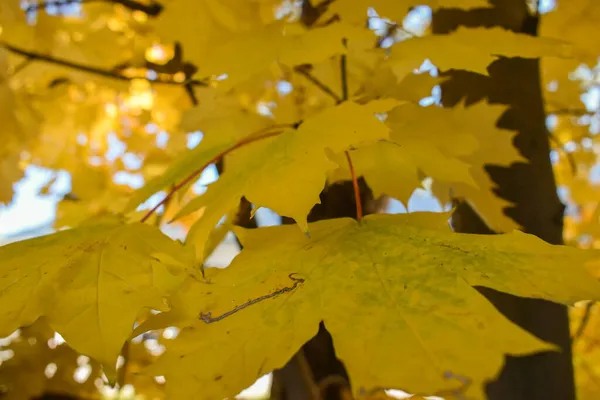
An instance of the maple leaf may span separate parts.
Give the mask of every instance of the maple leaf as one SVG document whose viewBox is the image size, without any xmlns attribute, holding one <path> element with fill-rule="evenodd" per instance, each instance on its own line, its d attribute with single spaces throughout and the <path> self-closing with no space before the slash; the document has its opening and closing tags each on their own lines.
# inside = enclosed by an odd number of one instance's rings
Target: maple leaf
<svg viewBox="0 0 600 400">
<path fill-rule="evenodd" d="M 598 256 L 597 252 L 550 245 L 533 236 L 518 232 L 502 235 L 472 235 L 451 233 L 447 221 L 449 214 L 416 213 L 400 215 L 370 215 L 359 222 L 345 218 L 311 223 L 311 240 L 291 225 L 236 231 L 245 248 L 228 268 L 215 274 L 207 283 L 192 281 L 179 293 L 187 307 L 187 318 L 192 320 L 150 372 L 167 375 L 167 391 L 172 398 L 221 398 L 235 394 L 266 372 L 282 367 L 295 352 L 317 332 L 321 320 L 332 335 L 336 352 L 348 370 L 353 387 L 357 391 L 379 388 L 397 388 L 413 393 L 450 394 L 463 384 L 452 377 L 463 377 L 473 383 L 461 394 L 482 397 L 482 381 L 497 375 L 505 354 L 520 355 L 553 348 L 512 324 L 472 287 L 483 286 L 520 296 L 541 298 L 571 305 L 575 300 L 600 298 L 600 286 L 582 267 L 585 262 Z M 198 359 L 211 360 L 199 364 Z M 404 368 L 398 363 L 406 359 Z"/>
<path fill-rule="evenodd" d="M 361 94 L 363 99 L 378 98 L 393 98 L 404 101 L 418 102 L 422 99 L 431 95 L 434 87 L 443 83 L 447 79 L 442 77 L 434 77 L 427 73 L 421 73 L 417 74 L 409 71 L 398 83 L 398 78 L 387 64 L 374 70 L 373 75 L 370 79 L 366 80 Z"/>
<path fill-rule="evenodd" d="M 569 58 L 575 55 L 574 49 L 567 43 L 556 39 L 537 37 L 516 33 L 500 28 L 467 28 L 461 27 L 451 34 L 435 35 L 408 39 L 395 44 L 392 48 L 392 54 L 389 60 L 393 68 L 400 68 L 401 73 L 399 78 L 403 77 L 407 67 L 418 68 L 422 63 L 424 59 L 430 59 L 442 72 L 451 69 L 459 69 L 476 72 L 487 76 L 487 66 L 499 57 L 514 57 L 529 58 L 550 57 Z"/>
<path fill-rule="evenodd" d="M 330 24 L 324 27 L 307 30 L 298 25 L 286 24 L 279 20 L 250 33 L 241 33 L 222 45 L 214 47 L 203 61 L 199 72 L 205 76 L 227 74 L 227 78 L 220 87 L 227 89 L 246 80 L 264 70 L 277 61 L 290 66 L 317 63 L 335 55 L 346 54 L 346 49 L 342 43 L 344 38 L 361 38 L 365 36 L 374 37 L 373 33 L 365 29 L 359 29 L 341 22 Z"/>
<path fill-rule="evenodd" d="M 568 6 L 564 3 L 558 3 L 556 9 L 540 22 L 541 33 L 547 37 L 553 37 L 562 40 L 566 40 L 572 43 L 576 44 L 577 48 L 583 51 L 582 56 L 584 56 L 581 61 L 588 63 L 596 63 L 597 47 L 594 47 L 587 39 L 591 37 L 596 37 L 600 32 L 600 28 L 597 23 L 600 16 L 600 11 L 595 5 L 593 0 L 581 0 L 573 2 Z"/>
<path fill-rule="evenodd" d="M 433 9 L 440 8 L 461 8 L 465 9 L 490 7 L 485 0 L 337 0 L 330 5 L 322 20 L 327 20 L 333 16 L 337 15 L 346 21 L 358 24 L 364 24 L 367 14 L 368 9 L 372 8 L 382 17 L 389 18 L 396 21 L 402 21 L 411 7 L 426 5 Z"/>
<path fill-rule="evenodd" d="M 166 42 L 181 42 L 185 51 L 185 56 L 198 65 L 202 65 L 207 59 L 207 55 L 215 48 L 230 40 L 241 33 L 251 34 L 273 20 L 274 16 L 272 10 L 278 0 L 262 0 L 258 2 L 250 1 L 241 3 L 237 0 L 178 0 L 170 2 L 161 15 L 153 24 L 161 39 Z"/>
<path fill-rule="evenodd" d="M 50 326 L 62 335 L 74 349 L 103 363 L 109 377 L 114 375 L 115 362 L 123 344 L 132 331 L 135 319 L 144 308 L 167 310 L 165 299 L 187 276 L 186 271 L 192 259 L 182 246 L 171 240 L 154 227 L 139 223 L 123 225 L 112 219 L 106 219 L 94 224 L 0 247 L 0 301 L 2 305 L 0 313 L 0 336 L 6 336 L 19 327 L 29 325 L 42 316 L 46 317 Z"/>
<path fill-rule="evenodd" d="M 327 172 L 336 166 L 327 156 L 325 149 L 335 152 L 340 152 L 351 147 L 386 138 L 389 134 L 389 129 L 373 114 L 391 108 L 399 103 L 394 100 L 382 100 L 360 105 L 353 102 L 345 102 L 337 106 L 326 110 L 304 121 L 296 130 L 288 130 L 275 137 L 266 139 L 241 148 L 229 158 L 227 169 L 217 182 L 209 185 L 207 192 L 184 206 L 176 218 L 186 215 L 196 210 L 206 207 L 203 215 L 190 229 L 188 238 L 198 244 L 198 254 L 203 254 L 202 247 L 210 232 L 222 216 L 237 206 L 243 195 L 257 207 L 265 206 L 283 215 L 294 218 L 302 230 L 307 231 L 306 218 L 311 208 L 319 202 L 319 194 L 325 185 Z M 295 184 L 284 192 L 273 193 L 280 183 L 295 180 Z"/>
<path fill-rule="evenodd" d="M 216 156 L 234 145 L 238 141 L 226 135 L 216 137 L 214 141 L 210 140 L 205 141 L 200 145 L 191 150 L 185 152 L 170 163 L 168 168 L 161 174 L 156 176 L 139 189 L 132 194 L 128 202 L 124 208 L 125 213 L 133 210 L 142 202 L 158 191 L 185 178 Z"/>
<path fill-rule="evenodd" d="M 79 366 L 84 364 L 79 360 L 80 355 L 67 345 L 49 346 L 49 340 L 53 340 L 55 332 L 47 325 L 42 317 L 32 325 L 27 327 L 21 328 L 18 335 L 13 335 L 0 346 L 0 351 L 7 352 L 13 352 L 14 356 L 7 360 L 3 360 L 0 370 L 0 383 L 3 388 L 3 397 L 10 399 L 39 398 L 44 392 L 67 393 L 87 398 L 92 396 L 98 391 L 93 379 L 101 376 L 101 366 L 92 360 L 89 364 L 92 379 L 88 379 L 83 383 L 77 382 L 75 373 Z M 52 362 L 57 368 L 51 376 L 47 375 L 48 366 Z"/>
<path fill-rule="evenodd" d="M 412 193 L 420 185 L 418 169 L 436 181 L 436 194 L 444 201 L 452 189 L 456 197 L 465 196 L 475 203 L 491 226 L 508 232 L 517 226 L 512 220 L 502 214 L 502 210 L 507 203 L 495 195 L 491 189 L 493 185 L 484 170 L 484 165 L 490 164 L 505 165 L 524 160 L 511 144 L 515 132 L 497 128 L 496 123 L 506 107 L 481 102 L 467 107 L 460 105 L 451 109 L 433 106 L 425 107 L 409 103 L 391 110 L 384 123 L 392 130 L 389 141 L 384 141 L 351 150 L 350 154 L 357 174 L 364 177 L 375 195 L 387 194 L 398 199 L 406 205 Z M 333 157 L 340 167 L 329 174 L 332 181 L 351 178 L 347 163 L 341 153 Z M 455 146 L 459 141 L 462 146 Z"/>
<path fill-rule="evenodd" d="M 4 49 L 0 49 L 0 105 L 0 118 L 3 122 L 0 131 L 0 137 L 2 137 L 2 148 L 0 148 L 0 204 L 9 203 L 13 195 L 13 183 L 17 182 L 23 175 L 20 163 L 21 155 L 26 145 L 30 145 L 37 134 L 38 127 L 37 120 L 31 110 L 27 108 L 25 100 L 9 86 L 9 77 L 8 52 Z"/>
</svg>

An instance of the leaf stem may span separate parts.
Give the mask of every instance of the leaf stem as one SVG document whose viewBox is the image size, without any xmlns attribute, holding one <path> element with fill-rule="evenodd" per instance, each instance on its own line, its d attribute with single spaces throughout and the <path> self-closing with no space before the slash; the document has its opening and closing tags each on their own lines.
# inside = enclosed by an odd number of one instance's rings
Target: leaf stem
<svg viewBox="0 0 600 400">
<path fill-rule="evenodd" d="M 57 7 L 74 4 L 94 3 L 92 2 L 119 4 L 133 11 L 140 11 L 150 16 L 155 17 L 159 15 L 163 10 L 163 6 L 156 1 L 146 5 L 132 0 L 49 0 L 47 1 L 43 1 L 29 6 L 24 9 L 25 13 L 28 13 L 49 7 Z"/>
<path fill-rule="evenodd" d="M 574 342 L 583 336 L 583 335 L 592 315 L 592 311 L 596 303 L 592 301 L 588 303 L 587 304 L 581 322 L 572 338 L 573 343 Z"/>
<path fill-rule="evenodd" d="M 14 76 L 28 66 L 32 61 L 32 59 L 28 57 L 27 57 L 20 63 L 13 68 L 10 72 L 10 76 Z"/>
<path fill-rule="evenodd" d="M 293 281 L 292 286 L 282 288 L 271 293 L 250 300 L 228 311 L 217 317 L 212 317 L 212 312 L 200 313 L 198 318 L 208 324 L 220 321 L 248 307 L 268 299 L 273 298 L 282 294 L 294 291 L 297 287 L 305 282 L 305 279 L 296 277 L 297 273 L 290 273 L 287 277 Z"/>
<path fill-rule="evenodd" d="M 297 127 L 299 124 L 278 124 L 254 133 L 244 138 L 229 148 L 218 154 L 212 158 L 179 183 L 173 186 L 164 198 L 143 217 L 140 222 L 144 222 L 158 210 L 162 205 L 166 204 L 177 191 L 199 176 L 208 166 L 219 161 L 225 156 L 235 150 L 254 142 L 281 134 L 283 130 L 270 131 L 273 129 L 278 129 L 288 127 Z"/>
<path fill-rule="evenodd" d="M 597 114 L 600 110 L 588 110 L 584 108 L 559 108 L 561 109 L 548 110 L 546 114 L 563 115 L 567 115 L 575 117 L 582 116 L 592 116 Z"/>
<path fill-rule="evenodd" d="M 128 339 L 124 344 L 121 354 L 123 358 L 123 363 L 118 373 L 117 379 L 117 383 L 120 390 L 124 387 L 126 383 L 126 378 L 128 367 L 130 348 L 130 342 Z"/>
<path fill-rule="evenodd" d="M 13 53 L 29 58 L 30 61 L 41 61 L 100 76 L 112 79 L 124 81 L 131 81 L 135 79 L 143 79 L 153 84 L 161 84 L 177 86 L 208 86 L 204 81 L 192 80 L 181 82 L 177 82 L 173 80 L 154 80 L 143 77 L 129 77 L 116 72 L 73 62 L 68 60 L 59 59 L 48 55 L 26 50 L 12 45 L 3 41 L 0 41 L 0 46 Z"/>
<path fill-rule="evenodd" d="M 298 67 L 293 70 L 304 77 L 320 89 L 326 94 L 328 95 L 338 104 L 342 102 L 342 99 L 335 93 L 334 93 L 332 89 L 319 80 L 311 74 L 305 68 Z"/>
<path fill-rule="evenodd" d="M 573 175 L 576 176 L 578 171 L 577 164 L 573 155 L 573 154 L 566 150 L 564 144 L 555 136 L 552 133 L 548 132 L 548 135 L 551 142 L 555 143 L 559 150 L 563 152 L 565 154 Z"/>
<path fill-rule="evenodd" d="M 348 163 L 353 185 L 356 207 L 356 214 L 357 220 L 361 220 L 363 216 L 363 212 L 361 199 L 360 194 L 360 190 L 357 177 L 355 172 L 349 152 L 345 150 L 345 153 Z"/>
<path fill-rule="evenodd" d="M 164 202 L 163 206 L 163 212 L 158 215 L 155 221 L 155 227 L 160 228 L 166 214 L 168 208 L 172 200 L 172 197 L 170 198 Z M 173 190 L 174 186 L 172 184 L 170 190 Z"/>
</svg>

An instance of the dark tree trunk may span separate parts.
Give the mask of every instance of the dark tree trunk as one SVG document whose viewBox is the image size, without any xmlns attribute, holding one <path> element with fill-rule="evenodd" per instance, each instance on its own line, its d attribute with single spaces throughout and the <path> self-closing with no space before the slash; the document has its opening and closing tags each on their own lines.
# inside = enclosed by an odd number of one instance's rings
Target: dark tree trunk
<svg viewBox="0 0 600 400">
<path fill-rule="evenodd" d="M 468 104 L 486 98 L 492 103 L 511 106 L 498 123 L 500 127 L 518 131 L 514 144 L 528 160 L 529 164 L 519 163 L 507 168 L 492 166 L 485 168 L 496 184 L 498 196 L 514 202 L 514 207 L 506 209 L 505 213 L 523 226 L 525 230 L 552 244 L 562 244 L 562 220 L 564 207 L 558 198 L 549 156 L 548 134 L 546 130 L 538 60 L 499 59 L 489 67 L 489 77 L 462 71 L 454 71 L 448 74 L 451 78 L 442 88 L 444 106 L 452 107 L 466 97 Z M 550 352 L 524 357 L 508 357 L 504 369 L 498 379 L 488 384 L 486 390 L 490 400 L 575 400 L 575 394 L 567 309 L 563 306 L 540 300 L 520 298 L 480 287 L 481 292 L 508 318 L 539 338 L 560 346 L 563 352 Z M 501 26 L 522 33 L 537 35 L 539 17 L 526 14 L 525 0 L 496 0 L 494 9 L 469 11 L 441 10 L 433 15 L 433 29 L 435 33 L 448 33 L 462 25 L 473 27 L 484 26 Z M 457 208 L 452 220 L 455 231 L 471 233 L 493 233 L 466 203 L 462 203 Z"/>
</svg>

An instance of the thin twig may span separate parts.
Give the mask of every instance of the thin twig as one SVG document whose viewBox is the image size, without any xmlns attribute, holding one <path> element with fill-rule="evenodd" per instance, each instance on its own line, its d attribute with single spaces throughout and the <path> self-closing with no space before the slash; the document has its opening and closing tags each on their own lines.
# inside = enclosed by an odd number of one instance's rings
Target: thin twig
<svg viewBox="0 0 600 400">
<path fill-rule="evenodd" d="M 47 55 L 26 50 L 20 48 L 0 41 L 0 46 L 15 54 L 30 58 L 33 61 L 41 61 L 77 70 L 112 79 L 124 81 L 131 81 L 135 79 L 143 79 L 154 84 L 161 84 L 177 86 L 184 86 L 188 85 L 193 86 L 208 86 L 205 82 L 194 80 L 179 82 L 172 80 L 153 80 L 143 77 L 128 77 L 112 71 L 86 65 L 80 64 L 67 60 L 60 59 Z"/>
<path fill-rule="evenodd" d="M 336 103 L 341 103 L 341 98 L 329 87 L 315 77 L 311 74 L 307 70 L 303 68 L 298 67 L 293 70 L 300 74 L 320 89 L 326 94 L 335 100 Z"/>
<path fill-rule="evenodd" d="M 577 164 L 574 158 L 573 154 L 565 150 L 564 146 L 560 141 L 559 139 L 555 137 L 552 133 L 548 132 L 548 135 L 551 141 L 554 142 L 557 147 L 566 155 L 568 163 L 569 163 L 573 175 L 577 175 Z"/>
<path fill-rule="evenodd" d="M 340 58 L 340 71 L 341 75 L 342 97 L 342 101 L 347 101 L 349 97 L 348 90 L 347 64 L 347 58 L 346 54 L 342 54 Z M 346 46 L 348 41 L 344 38 L 342 41 L 343 45 Z"/>
<path fill-rule="evenodd" d="M 467 398 L 464 394 L 472 384 L 472 380 L 470 378 L 454 374 L 450 371 L 446 371 L 444 374 L 444 379 L 451 379 L 458 380 L 461 386 L 455 389 L 447 390 L 438 392 L 434 395 L 442 397 L 447 396 L 451 396 L 460 400 L 467 400 Z"/>
<path fill-rule="evenodd" d="M 562 108 L 560 109 L 550 110 L 546 113 L 549 114 L 560 115 L 583 116 L 588 115 L 592 116 L 598 114 L 598 110 L 596 110 L 590 111 L 584 108 Z"/>
<path fill-rule="evenodd" d="M 20 72 L 21 71 L 26 67 L 33 61 L 30 57 L 26 57 L 23 61 L 14 67 L 11 72 L 11 76 L 13 76 Z"/>
<path fill-rule="evenodd" d="M 349 152 L 345 150 L 345 153 L 348 163 L 353 185 L 355 198 L 356 208 L 356 214 L 357 220 L 361 220 L 363 216 L 362 202 L 360 196 L 360 190 L 357 177 L 355 172 Z M 345 54 L 343 54 L 340 59 L 341 84 L 342 88 L 342 101 L 347 101 L 349 96 L 348 91 L 347 64 L 347 58 Z M 345 47 L 347 44 L 347 40 L 344 38 L 342 42 Z"/>
<path fill-rule="evenodd" d="M 573 343 L 574 342 L 580 338 L 583 334 L 591 318 L 593 309 L 596 304 L 597 303 L 592 301 L 592 302 L 587 303 L 584 312 L 581 322 L 572 338 Z"/>
<path fill-rule="evenodd" d="M 126 384 L 126 377 L 128 369 L 128 365 L 130 349 L 130 342 L 131 341 L 127 340 L 124 345 L 121 352 L 121 356 L 123 357 L 124 361 L 118 373 L 117 380 L 118 385 L 121 390 Z"/>
<path fill-rule="evenodd" d="M 345 153 L 348 163 L 353 185 L 356 205 L 356 219 L 360 221 L 363 216 L 363 212 L 361 199 L 360 194 L 360 189 L 355 171 L 352 162 L 349 152 L 345 150 Z"/>
<path fill-rule="evenodd" d="M 599 378 L 594 371 L 586 361 L 582 360 L 579 361 L 579 362 L 582 368 L 588 373 L 589 377 L 592 382 L 596 387 L 600 388 L 600 380 Z"/>
<path fill-rule="evenodd" d="M 294 290 L 300 285 L 306 281 L 301 278 L 295 277 L 296 273 L 291 273 L 287 276 L 294 282 L 292 286 L 288 287 L 284 287 L 271 293 L 264 295 L 248 301 L 239 306 L 237 306 L 233 309 L 217 317 L 212 317 L 210 312 L 204 313 L 200 313 L 199 318 L 207 324 L 217 322 L 234 314 L 252 305 L 257 303 L 280 295 Z"/>
<path fill-rule="evenodd" d="M 91 3 L 96 2 L 100 3 L 117 4 L 121 5 L 133 11 L 139 11 L 143 12 L 149 16 L 156 17 L 163 11 L 163 7 L 160 3 L 156 2 L 149 4 L 144 4 L 131 0 L 50 0 L 46 1 L 43 1 L 39 3 L 28 6 L 24 11 L 28 13 L 49 7 L 59 7 L 67 5 Z"/>
<path fill-rule="evenodd" d="M 155 213 L 158 208 L 163 205 L 180 189 L 199 176 L 204 169 L 220 160 L 225 156 L 233 151 L 246 145 L 254 142 L 281 134 L 284 130 L 277 130 L 275 131 L 267 132 L 260 134 L 254 133 L 243 139 L 224 151 L 218 154 L 192 173 L 179 183 L 173 186 L 166 196 L 141 219 L 140 222 L 144 222 Z M 271 129 L 284 126 L 281 124 L 267 129 Z M 286 126 L 293 127 L 297 126 L 297 124 L 285 125 Z"/>
<path fill-rule="evenodd" d="M 163 206 L 163 212 L 157 216 L 156 220 L 154 225 L 158 228 L 160 228 L 166 214 L 168 208 L 172 200 L 172 197 L 170 198 L 164 202 Z M 170 191 L 171 190 L 173 190 L 174 185 L 171 185 Z"/>
</svg>

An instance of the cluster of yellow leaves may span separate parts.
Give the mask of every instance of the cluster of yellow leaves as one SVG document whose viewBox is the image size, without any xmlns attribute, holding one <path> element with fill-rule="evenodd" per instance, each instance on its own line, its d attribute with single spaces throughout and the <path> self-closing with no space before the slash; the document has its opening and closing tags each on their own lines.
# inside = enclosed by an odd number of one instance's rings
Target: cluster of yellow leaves
<svg viewBox="0 0 600 400">
<path fill-rule="evenodd" d="M 97 392 L 97 388 L 94 382 L 95 378 L 100 375 L 100 364 L 81 355 L 66 345 L 56 343 L 53 330 L 41 319 L 34 324 L 21 329 L 15 337 L 5 341 L 10 342 L 0 347 L 3 353 L 12 352 L 13 356 L 1 362 L 0 375 L 0 386 L 8 399 L 28 399 L 40 396 L 47 392 L 58 394 L 76 394 L 82 397 L 93 397 Z M 75 372 L 84 365 L 90 365 L 89 377 L 83 382 L 78 382 L 75 378 Z"/>
<path fill-rule="evenodd" d="M 275 227 L 237 232 L 245 248 L 226 270 L 209 275 L 209 281 L 189 280 L 184 289 L 178 292 L 180 308 L 160 317 L 163 323 L 189 322 L 152 371 L 167 376 L 167 390 L 172 398 L 222 398 L 242 389 L 266 372 L 283 366 L 299 347 L 317 332 L 319 322 L 323 321 L 333 337 L 337 354 L 345 363 L 356 391 L 378 387 L 393 387 L 421 393 L 446 392 L 457 386 L 457 382 L 445 377 L 449 372 L 480 382 L 495 373 L 503 362 L 503 354 L 523 354 L 550 348 L 503 318 L 472 286 L 485 286 L 521 296 L 545 298 L 568 303 L 579 298 L 596 297 L 600 286 L 582 270 L 578 272 L 563 268 L 566 261 L 580 264 L 583 260 L 597 257 L 596 253 L 551 246 L 534 237 L 517 232 L 496 237 L 453 234 L 448 226 L 448 214 L 413 213 L 406 215 L 374 215 L 361 220 L 340 219 L 310 224 L 311 238 L 306 238 L 295 226 Z M 281 294 L 244 308 L 220 321 L 218 317 L 247 301 L 292 285 L 298 279 L 305 280 L 288 294 Z M 400 357 L 410 360 L 411 368 L 389 368 Z M 240 358 L 219 357 L 218 353 L 226 347 Z M 218 319 L 208 325 L 197 316 L 209 314 Z M 468 390 L 478 399 L 481 395 L 481 386 L 475 385 Z M 209 358 L 211 363 L 197 363 L 198 358 Z"/>
<path fill-rule="evenodd" d="M 41 316 L 45 316 L 50 326 L 61 334 L 71 346 L 103 363 L 108 376 L 113 379 L 116 359 L 138 315 L 146 308 L 166 311 L 167 305 L 164 300 L 186 278 L 186 268 L 191 264 L 189 254 L 180 246 L 166 237 L 155 228 L 141 223 L 123 225 L 120 221 L 104 218 L 97 223 L 91 222 L 80 227 L 40 238 L 17 243 L 0 248 L 2 298 L 9 301 L 1 310 L 2 330 L 0 335 L 7 336 L 17 328 L 31 324 Z M 35 248 L 34 258 L 23 265 L 23 259 L 31 245 Z"/>
<path fill-rule="evenodd" d="M 0 111 L 0 118 L 3 122 L 0 132 L 3 144 L 0 150 L 0 203 L 7 203 L 11 200 L 13 191 L 12 184 L 22 177 L 21 165 L 21 154 L 31 143 L 37 135 L 38 125 L 36 116 L 27 103 L 27 97 L 22 94 L 13 90 L 9 83 L 9 77 L 8 52 L 0 48 L 0 103 L 2 107 Z"/>
<path fill-rule="evenodd" d="M 414 72 L 427 57 L 441 70 L 462 69 L 487 74 L 487 65 L 498 57 L 580 59 L 586 51 L 560 40 L 519 35 L 500 29 L 461 29 L 451 34 L 409 38 L 382 49 L 381 36 L 366 27 L 368 7 L 399 25 L 412 6 L 485 8 L 483 0 L 337 0 L 311 25 L 300 24 L 298 4 L 279 0 L 165 0 L 163 12 L 155 19 L 107 2 L 81 5 L 85 11 L 80 18 L 53 15 L 38 9 L 36 25 L 28 25 L 19 1 L 12 0 L 0 9 L 2 55 L 7 61 L 0 73 L 0 99 L 13 145 L 0 159 L 0 186 L 0 201 L 8 201 L 21 164 L 29 163 L 72 172 L 71 194 L 59 204 L 57 225 L 77 228 L 0 248 L 0 336 L 43 319 L 75 350 L 101 363 L 110 381 L 117 379 L 116 360 L 120 352 L 139 362 L 130 339 L 142 331 L 175 325 L 185 329 L 160 358 L 141 373 L 167 376 L 167 393 L 173 398 L 220 398 L 234 395 L 261 375 L 283 365 L 324 321 L 350 374 L 355 392 L 383 387 L 452 396 L 457 386 L 456 376 L 470 380 L 469 395 L 482 397 L 481 384 L 497 373 L 506 354 L 523 354 L 552 348 L 505 320 L 472 286 L 485 286 L 509 293 L 570 304 L 580 299 L 600 299 L 600 288 L 582 267 L 598 253 L 548 245 L 522 233 L 488 237 L 452 234 L 445 214 L 413 214 L 406 216 L 370 216 L 358 222 L 346 219 L 307 224 L 307 216 L 326 184 L 353 177 L 347 159 L 377 195 L 385 194 L 406 202 L 425 176 L 434 179 L 433 191 L 443 203 L 459 196 L 468 199 L 492 228 L 510 232 L 516 225 L 500 212 L 506 203 L 495 197 L 484 164 L 507 165 L 521 158 L 511 145 L 514 133 L 494 127 L 504 108 L 483 103 L 451 109 L 418 105 L 442 79 Z M 202 263 L 226 230 L 214 228 L 224 215 L 232 216 L 243 196 L 257 208 L 267 207 L 298 222 L 296 226 L 237 231 L 245 249 L 229 268 L 221 272 L 206 268 L 203 278 L 194 266 Z M 180 189 L 167 203 L 161 216 L 127 223 L 111 214 L 128 213 L 127 222 L 142 218 L 138 206 L 158 192 Z M 183 217 L 189 229 L 184 246 L 165 237 L 154 224 Z M 203 168 L 223 160 L 222 176 L 198 197 L 191 187 Z M 149 49 L 172 54 L 159 62 L 181 64 L 171 72 L 148 79 Z M 113 182 L 121 171 L 141 178 L 146 184 L 131 194 L 131 187 Z M 14 48 L 77 64 L 68 68 L 53 61 L 26 58 Z M 199 145 L 187 151 L 188 133 L 199 130 L 204 134 Z M 411 368 L 389 368 L 400 357 L 410 358 Z M 149 319 L 143 312 L 149 309 L 163 311 Z M 125 149 L 113 156 L 115 141 Z M 129 158 L 139 159 L 139 166 L 127 166 Z M 184 63 L 196 66 L 188 77 Z"/>
</svg>

